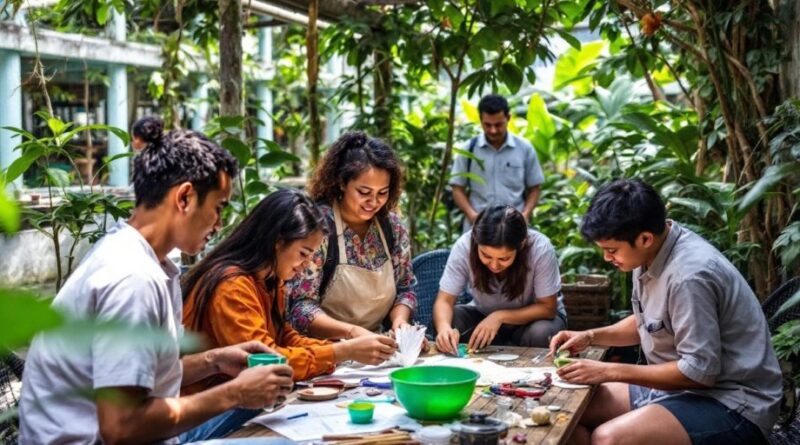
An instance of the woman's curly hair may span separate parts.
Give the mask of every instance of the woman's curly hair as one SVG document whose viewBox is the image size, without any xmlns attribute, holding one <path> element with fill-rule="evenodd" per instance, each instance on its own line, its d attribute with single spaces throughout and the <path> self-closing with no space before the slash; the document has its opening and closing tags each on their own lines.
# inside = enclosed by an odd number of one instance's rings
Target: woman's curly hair
<svg viewBox="0 0 800 445">
<path fill-rule="evenodd" d="M 379 213 L 385 215 L 397 206 L 401 192 L 404 173 L 400 160 L 390 146 L 379 139 L 370 137 L 362 132 L 347 132 L 338 138 L 325 154 L 316 168 L 308 185 L 308 193 L 315 201 L 330 204 L 341 197 L 343 188 L 351 181 L 370 168 L 375 168 L 387 171 L 390 176 L 390 183 L 387 203 L 380 209 Z"/>
</svg>

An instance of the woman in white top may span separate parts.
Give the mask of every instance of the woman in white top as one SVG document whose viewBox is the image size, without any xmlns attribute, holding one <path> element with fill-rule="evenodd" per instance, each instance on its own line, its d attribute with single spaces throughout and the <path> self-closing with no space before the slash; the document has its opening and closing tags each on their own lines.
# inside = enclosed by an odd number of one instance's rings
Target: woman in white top
<svg viewBox="0 0 800 445">
<path fill-rule="evenodd" d="M 566 327 L 566 315 L 560 293 L 560 275 L 555 250 L 546 236 L 528 227 L 521 213 L 510 205 L 490 206 L 479 214 L 472 230 L 462 235 L 453 247 L 440 283 L 440 288 L 434 307 L 434 325 L 437 331 L 436 344 L 439 351 L 456 354 L 458 342 L 468 343 L 469 349 L 480 349 L 491 344 L 507 344 L 521 346 L 546 347 L 551 336 Z M 466 289 L 473 297 L 473 301 L 465 305 L 456 305 L 456 300 Z"/>
</svg>

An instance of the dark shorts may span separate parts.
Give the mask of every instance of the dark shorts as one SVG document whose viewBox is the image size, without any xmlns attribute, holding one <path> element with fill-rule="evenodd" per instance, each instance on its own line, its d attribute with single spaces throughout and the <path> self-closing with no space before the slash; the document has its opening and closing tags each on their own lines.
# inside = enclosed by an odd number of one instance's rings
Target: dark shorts
<svg viewBox="0 0 800 445">
<path fill-rule="evenodd" d="M 676 395 L 670 395 L 666 392 L 635 385 L 629 385 L 629 393 L 632 410 L 651 404 L 657 404 L 666 408 L 681 423 L 694 445 L 766 445 L 767 443 L 759 428 L 736 411 L 728 408 L 717 400 L 711 398 L 689 393 L 680 393 Z"/>
</svg>

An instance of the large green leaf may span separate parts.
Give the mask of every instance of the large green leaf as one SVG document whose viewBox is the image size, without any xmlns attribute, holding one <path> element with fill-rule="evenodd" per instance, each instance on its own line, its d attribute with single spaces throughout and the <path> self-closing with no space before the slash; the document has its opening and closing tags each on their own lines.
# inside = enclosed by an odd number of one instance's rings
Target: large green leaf
<svg viewBox="0 0 800 445">
<path fill-rule="evenodd" d="M 502 79 L 512 94 L 516 94 L 519 90 L 522 84 L 523 76 L 522 71 L 516 64 L 510 63 L 504 63 L 501 67 Z"/>
<path fill-rule="evenodd" d="M 285 163 L 294 162 L 299 162 L 300 160 L 298 157 L 290 153 L 281 151 L 273 151 L 265 154 L 259 158 L 258 162 L 261 167 L 270 168 L 277 167 Z"/>
<path fill-rule="evenodd" d="M 238 161 L 240 166 L 243 167 L 247 165 L 251 157 L 251 150 L 244 142 L 237 138 L 232 137 L 228 137 L 221 142 L 221 146 L 231 152 Z"/>
<path fill-rule="evenodd" d="M 800 162 L 791 162 L 771 166 L 766 169 L 763 176 L 757 180 L 753 186 L 742 199 L 739 205 L 739 211 L 744 212 L 757 202 L 764 194 L 770 191 L 779 183 L 786 178 L 792 175 L 800 175 Z"/>
<path fill-rule="evenodd" d="M 4 179 L 6 183 L 12 182 L 23 174 L 34 163 L 45 154 L 46 150 L 44 146 L 38 144 L 25 151 L 25 153 L 14 161 L 5 172 Z"/>
<path fill-rule="evenodd" d="M 27 344 L 37 333 L 58 327 L 63 323 L 63 317 L 50 306 L 50 301 L 38 298 L 32 293 L 16 290 L 0 289 L 0 327 L 0 350 L 13 349 Z"/>
<path fill-rule="evenodd" d="M 531 95 L 527 112 L 527 116 L 528 125 L 527 129 L 529 134 L 538 133 L 547 139 L 552 137 L 556 134 L 556 129 L 554 121 L 548 110 L 543 98 L 538 93 Z"/>
<path fill-rule="evenodd" d="M 703 200 L 694 198 L 674 197 L 669 199 L 670 202 L 687 208 L 700 218 L 704 219 L 708 217 L 709 214 L 717 211 L 712 204 Z"/>
<path fill-rule="evenodd" d="M 587 42 L 582 45 L 580 50 L 574 48 L 570 48 L 557 60 L 555 70 L 553 81 L 553 89 L 559 90 L 572 85 L 576 95 L 583 96 L 592 91 L 592 80 L 590 75 L 586 74 L 585 70 L 593 65 L 606 47 L 606 42 L 603 41 Z"/>
<path fill-rule="evenodd" d="M 68 186 L 70 183 L 70 177 L 68 172 L 62 169 L 58 168 L 47 168 L 45 171 L 45 175 L 50 185 L 55 186 L 61 188 Z"/>
<path fill-rule="evenodd" d="M 9 198 L 6 194 L 6 189 L 4 184 L 0 180 L 0 227 L 7 233 L 14 233 L 19 229 L 20 219 L 20 210 L 15 200 Z"/>
</svg>

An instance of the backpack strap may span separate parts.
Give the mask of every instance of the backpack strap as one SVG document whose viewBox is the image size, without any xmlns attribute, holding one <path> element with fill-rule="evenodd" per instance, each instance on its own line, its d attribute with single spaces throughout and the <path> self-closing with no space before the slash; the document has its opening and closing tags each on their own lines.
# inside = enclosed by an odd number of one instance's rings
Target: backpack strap
<svg viewBox="0 0 800 445">
<path fill-rule="evenodd" d="M 470 154 L 474 154 L 474 150 L 477 143 L 478 137 L 476 136 L 471 139 L 469 143 L 468 150 Z M 467 166 L 466 173 L 470 173 L 472 161 L 472 157 L 467 157 Z M 467 176 L 467 181 L 465 189 L 469 188 L 471 181 L 469 176 Z"/>
<path fill-rule="evenodd" d="M 333 215 L 331 213 L 326 219 L 328 226 L 328 242 L 325 261 L 324 261 L 322 269 L 322 276 L 319 291 L 319 297 L 323 296 L 333 276 L 335 269 L 339 262 L 338 239 Z"/>
</svg>

